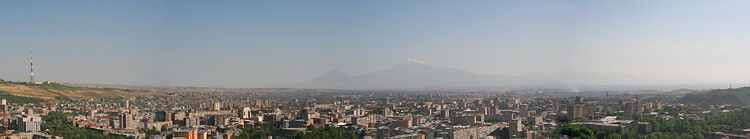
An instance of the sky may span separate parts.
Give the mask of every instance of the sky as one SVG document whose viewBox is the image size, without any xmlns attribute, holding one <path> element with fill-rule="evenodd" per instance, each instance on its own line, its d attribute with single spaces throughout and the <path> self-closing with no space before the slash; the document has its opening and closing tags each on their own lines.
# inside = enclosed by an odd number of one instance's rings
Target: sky
<svg viewBox="0 0 750 139">
<path fill-rule="evenodd" d="M 360 75 L 389 68 L 408 59 L 417 59 L 431 65 L 458 68 L 481 74 L 496 75 L 521 75 L 533 73 L 576 73 L 637 76 L 675 80 L 664 84 L 679 83 L 746 83 L 750 82 L 750 16 L 750 1 L 733 0 L 701 1 L 666 0 L 662 1 L 570 1 L 560 0 L 538 1 L 451 1 L 431 0 L 391 1 L 352 1 L 234 0 L 201 1 L 185 0 L 122 0 L 114 1 L 84 0 L 1 0 L 0 5 L 0 79 L 22 81 L 28 80 L 30 46 L 34 49 L 35 72 L 37 80 L 79 83 L 222 87 L 307 81 L 334 69 L 353 75 Z"/>
</svg>

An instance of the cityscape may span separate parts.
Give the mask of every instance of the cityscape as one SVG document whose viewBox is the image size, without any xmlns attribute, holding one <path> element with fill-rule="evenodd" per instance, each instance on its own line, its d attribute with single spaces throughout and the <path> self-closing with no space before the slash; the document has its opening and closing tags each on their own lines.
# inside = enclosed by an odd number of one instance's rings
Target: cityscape
<svg viewBox="0 0 750 139">
<path fill-rule="evenodd" d="M 159 0 L 111 1 L 11 1 L 0 1 L 0 15 L 6 23 L 0 23 L 0 51 L 0 139 L 713 139 L 750 139 L 750 65 L 746 62 L 750 57 L 745 36 L 749 35 L 750 2 L 738 1 L 454 1 L 186 1 Z"/>
</svg>

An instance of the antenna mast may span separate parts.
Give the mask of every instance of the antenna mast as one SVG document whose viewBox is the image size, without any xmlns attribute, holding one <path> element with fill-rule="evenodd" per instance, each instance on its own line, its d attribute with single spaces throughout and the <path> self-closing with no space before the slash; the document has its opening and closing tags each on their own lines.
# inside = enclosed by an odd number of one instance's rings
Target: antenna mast
<svg viewBox="0 0 750 139">
<path fill-rule="evenodd" d="M 32 84 L 36 83 L 34 81 L 34 74 L 33 59 L 33 45 L 30 49 L 30 79 L 29 83 Z"/>
</svg>

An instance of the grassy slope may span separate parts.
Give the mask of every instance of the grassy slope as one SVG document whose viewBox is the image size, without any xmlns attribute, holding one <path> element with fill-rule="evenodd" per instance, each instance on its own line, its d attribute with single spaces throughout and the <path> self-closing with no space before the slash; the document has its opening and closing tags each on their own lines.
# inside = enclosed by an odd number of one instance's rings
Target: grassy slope
<svg viewBox="0 0 750 139">
<path fill-rule="evenodd" d="M 0 92 L 0 98 L 3 99 L 7 100 L 7 103 L 34 103 L 45 102 L 45 100 L 36 98 L 26 97 L 12 95 L 8 93 L 1 91 Z"/>
<path fill-rule="evenodd" d="M 5 92 L 11 95 L 23 97 L 37 98 L 47 100 L 53 100 L 66 97 L 73 98 L 81 98 L 104 99 L 135 99 L 136 97 L 147 98 L 151 98 L 157 96 L 166 96 L 166 94 L 155 92 L 144 92 L 126 91 L 117 89 L 105 88 L 93 88 L 75 87 L 56 84 L 30 84 L 22 83 L 0 82 L 0 91 Z"/>
</svg>

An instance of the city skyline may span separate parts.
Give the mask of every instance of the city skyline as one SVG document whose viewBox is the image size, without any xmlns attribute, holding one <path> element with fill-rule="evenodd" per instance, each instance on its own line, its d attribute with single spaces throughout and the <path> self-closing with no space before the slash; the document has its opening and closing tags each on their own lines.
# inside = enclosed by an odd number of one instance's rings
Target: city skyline
<svg viewBox="0 0 750 139">
<path fill-rule="evenodd" d="M 750 1 L 695 1 L 691 0 L 637 1 L 614 0 L 610 1 L 507 1 L 487 0 L 465 1 L 415 0 L 403 1 L 353 0 L 211 0 L 0 0 L 0 133 L 0 138 L 87 139 L 392 139 L 733 139 L 750 139 L 750 63 L 750 46 Z"/>
<path fill-rule="evenodd" d="M 740 6 L 748 2 L 736 1 L 704 2 L 700 1 L 676 2 L 672 1 L 654 2 L 580 2 L 562 1 L 541 3 L 484 1 L 470 3 L 421 1 L 401 2 L 347 2 L 343 1 L 311 2 L 279 2 L 235 1 L 224 3 L 211 3 L 196 1 L 118 1 L 112 2 L 66 1 L 41 2 L 35 1 L 3 1 L 0 7 L 6 12 L 0 13 L 8 22 L 0 23 L 0 43 L 3 47 L 0 56 L 0 79 L 24 81 L 29 79 L 28 49 L 33 45 L 37 50 L 35 68 L 38 82 L 47 80 L 75 83 L 88 83 L 222 87 L 297 82 L 303 82 L 322 75 L 334 68 L 350 75 L 361 75 L 387 69 L 410 58 L 421 60 L 433 66 L 456 68 L 479 74 L 517 76 L 536 73 L 574 73 L 637 76 L 678 81 L 663 83 L 724 84 L 743 84 L 750 75 L 750 64 L 741 64 L 750 57 L 742 53 L 750 50 L 742 37 L 749 35 L 747 9 Z"/>
</svg>

